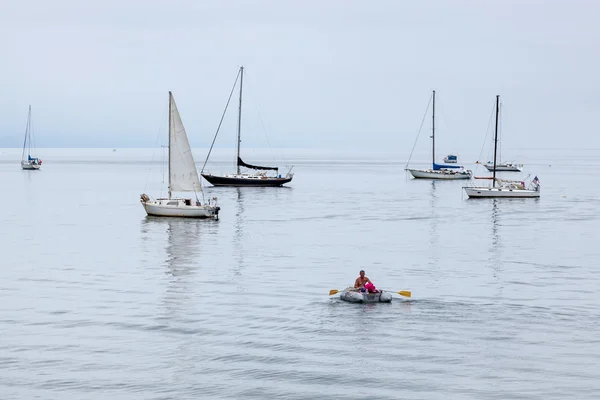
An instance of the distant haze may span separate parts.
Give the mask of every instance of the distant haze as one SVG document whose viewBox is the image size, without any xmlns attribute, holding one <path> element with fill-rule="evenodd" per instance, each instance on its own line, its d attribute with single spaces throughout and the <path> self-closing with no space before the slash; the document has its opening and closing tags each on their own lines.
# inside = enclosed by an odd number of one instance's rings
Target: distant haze
<svg viewBox="0 0 600 400">
<path fill-rule="evenodd" d="M 0 6 L 1 91 L 0 104 L 0 147 L 22 147 L 28 104 L 32 104 L 36 147 L 154 147 L 166 143 L 166 118 L 168 90 L 173 92 L 193 147 L 209 147 L 240 65 L 246 66 L 243 126 L 244 147 L 373 148 L 396 149 L 401 157 L 408 157 L 433 89 L 437 90 L 437 154 L 453 151 L 480 153 L 496 95 L 501 94 L 503 137 L 505 148 L 600 148 L 595 120 L 600 104 L 599 63 L 600 4 L 592 1 L 362 1 L 338 0 L 289 2 L 285 1 L 131 1 L 21 0 L 5 2 Z M 237 104 L 236 91 L 215 146 L 234 147 Z M 429 112 L 417 145 L 420 150 L 428 148 L 432 116 Z"/>
</svg>

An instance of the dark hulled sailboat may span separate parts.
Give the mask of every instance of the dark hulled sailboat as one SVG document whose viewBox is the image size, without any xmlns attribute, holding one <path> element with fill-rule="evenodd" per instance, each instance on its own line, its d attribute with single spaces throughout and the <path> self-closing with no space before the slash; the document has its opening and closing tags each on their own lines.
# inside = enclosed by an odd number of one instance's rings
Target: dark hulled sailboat
<svg viewBox="0 0 600 400">
<path fill-rule="evenodd" d="M 203 168 L 201 174 L 207 181 L 215 186 L 256 186 L 265 187 L 274 186 L 280 186 L 291 181 L 293 177 L 291 170 L 283 177 L 279 172 L 279 168 L 266 166 L 255 165 L 244 162 L 240 156 L 241 132 L 241 119 L 242 103 L 243 77 L 244 67 L 242 66 L 237 74 L 240 80 L 238 119 L 237 132 L 237 168 L 235 173 L 223 175 L 214 175 L 209 173 L 205 173 Z M 241 167 L 262 172 L 255 173 L 241 173 Z M 275 171 L 275 175 L 269 175 L 267 171 Z M 210 150 L 207 157 L 207 161 L 210 154 Z"/>
</svg>

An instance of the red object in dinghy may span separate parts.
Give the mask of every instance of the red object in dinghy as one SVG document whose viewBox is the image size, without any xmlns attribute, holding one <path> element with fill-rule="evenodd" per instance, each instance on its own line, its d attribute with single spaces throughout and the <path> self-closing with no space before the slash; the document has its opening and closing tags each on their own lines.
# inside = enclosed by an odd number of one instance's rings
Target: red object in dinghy
<svg viewBox="0 0 600 400">
<path fill-rule="evenodd" d="M 364 286 L 365 289 L 370 293 L 377 293 L 378 291 L 375 286 L 372 282 L 367 282 Z"/>
</svg>

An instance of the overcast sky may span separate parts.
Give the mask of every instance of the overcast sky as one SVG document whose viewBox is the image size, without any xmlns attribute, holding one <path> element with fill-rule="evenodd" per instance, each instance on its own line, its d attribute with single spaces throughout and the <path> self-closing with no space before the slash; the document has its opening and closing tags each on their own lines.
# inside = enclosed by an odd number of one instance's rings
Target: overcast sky
<svg viewBox="0 0 600 400">
<path fill-rule="evenodd" d="M 3 0 L 0 5 L 0 90 L 0 147 L 22 147 L 28 104 L 32 105 L 37 147 L 152 147 L 166 141 L 166 116 L 169 89 L 173 92 L 193 147 L 209 147 L 240 64 L 246 66 L 243 137 L 245 147 L 268 147 L 265 131 L 272 147 L 357 148 L 395 148 L 405 156 L 411 149 L 433 88 L 437 91 L 438 152 L 466 150 L 480 152 L 496 94 L 503 100 L 503 142 L 507 147 L 600 148 L 600 136 L 595 119 L 600 106 L 599 61 L 600 3 L 592 1 L 512 0 L 493 1 L 309 0 L 298 1 L 106 0 Z M 216 144 L 220 148 L 234 145 L 237 100 L 235 96 Z M 429 146 L 428 136 L 422 132 L 418 147 Z M 423 129 L 431 129 L 430 114 Z"/>
</svg>

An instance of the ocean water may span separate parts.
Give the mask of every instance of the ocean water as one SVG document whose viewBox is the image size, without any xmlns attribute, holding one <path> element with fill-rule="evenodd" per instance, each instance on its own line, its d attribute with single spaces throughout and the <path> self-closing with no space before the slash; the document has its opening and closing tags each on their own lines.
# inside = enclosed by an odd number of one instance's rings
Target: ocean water
<svg viewBox="0 0 600 400">
<path fill-rule="evenodd" d="M 0 199 L 0 398 L 5 399 L 277 399 L 352 398 L 401 399 L 595 399 L 600 391 L 600 281 L 598 237 L 600 194 L 595 184 L 600 168 L 596 150 L 529 149 L 524 154 L 525 172 L 504 176 L 541 178 L 541 199 L 494 200 L 468 199 L 461 188 L 465 181 L 438 182 L 412 179 L 404 172 L 405 162 L 393 154 L 338 153 L 330 151 L 286 150 L 283 164 L 293 164 L 296 175 L 288 188 L 215 188 L 207 184 L 203 195 L 217 198 L 222 209 L 218 222 L 147 217 L 139 202 L 139 194 L 164 195 L 160 151 L 140 149 L 41 149 L 36 153 L 45 161 L 41 171 L 21 171 L 19 149 L 0 149 L 0 170 L 4 191 Z M 391 304 L 348 304 L 327 292 L 352 285 L 361 268 L 379 289 L 413 291 L 412 299 L 396 296 Z M 231 171 L 231 150 L 217 151 L 213 172 Z M 427 153 L 413 157 L 415 165 L 427 163 Z M 205 150 L 197 150 L 195 159 L 201 167 Z M 262 161 L 254 152 L 246 161 Z M 475 175 L 487 175 L 480 166 Z"/>
</svg>

